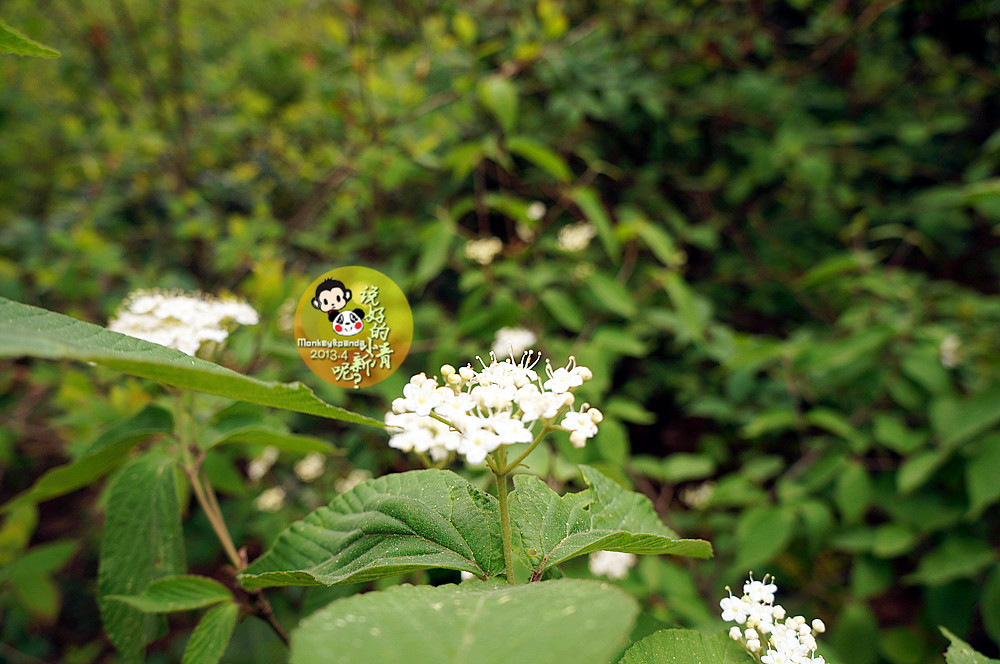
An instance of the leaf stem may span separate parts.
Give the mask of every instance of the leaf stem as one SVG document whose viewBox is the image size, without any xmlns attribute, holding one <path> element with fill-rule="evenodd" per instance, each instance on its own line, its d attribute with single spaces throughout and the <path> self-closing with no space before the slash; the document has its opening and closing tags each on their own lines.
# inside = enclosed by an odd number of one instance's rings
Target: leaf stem
<svg viewBox="0 0 1000 664">
<path fill-rule="evenodd" d="M 502 445 L 493 453 L 496 468 L 504 467 L 506 471 L 501 473 L 494 470 L 497 487 L 500 519 L 506 578 L 509 585 L 515 585 L 513 566 L 512 535 L 508 503 L 508 480 L 509 468 L 506 464 L 506 448 Z"/>
<path fill-rule="evenodd" d="M 226 554 L 237 573 L 248 567 L 246 557 L 237 550 L 224 519 L 219 501 L 211 484 L 200 472 L 201 462 L 204 456 L 203 451 L 196 459 L 192 457 L 192 448 L 197 449 L 197 432 L 194 414 L 193 393 L 188 393 L 186 403 L 184 394 L 177 393 L 177 436 L 180 444 L 182 460 L 181 466 L 191 485 L 194 494 L 210 523 Z M 290 646 L 290 638 L 275 616 L 272 607 L 261 589 L 248 592 L 253 601 L 252 613 L 267 622 L 286 646 Z"/>
</svg>

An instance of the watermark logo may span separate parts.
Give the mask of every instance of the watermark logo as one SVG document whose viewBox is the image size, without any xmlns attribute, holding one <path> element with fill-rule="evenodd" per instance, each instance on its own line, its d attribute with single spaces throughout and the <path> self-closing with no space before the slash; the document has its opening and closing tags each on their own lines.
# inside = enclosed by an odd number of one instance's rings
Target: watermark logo
<svg viewBox="0 0 1000 664">
<path fill-rule="evenodd" d="M 408 352 L 412 338 L 413 322 L 409 304 L 400 288 L 384 274 L 366 267 L 351 266 L 334 269 L 314 280 L 300 298 L 295 314 L 294 331 L 296 345 L 302 358 L 312 371 L 323 380 L 342 387 L 360 388 L 377 383 L 389 376 L 401 365 Z"/>
</svg>

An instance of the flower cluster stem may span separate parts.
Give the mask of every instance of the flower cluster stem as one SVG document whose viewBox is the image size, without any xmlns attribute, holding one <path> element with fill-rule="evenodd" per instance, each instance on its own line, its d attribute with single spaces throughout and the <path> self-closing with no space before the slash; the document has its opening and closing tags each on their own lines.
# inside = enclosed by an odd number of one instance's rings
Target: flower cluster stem
<svg viewBox="0 0 1000 664">
<path fill-rule="evenodd" d="M 513 565 L 512 534 L 509 511 L 508 498 L 508 477 L 510 468 L 506 463 L 506 451 L 502 445 L 494 454 L 495 467 L 498 469 L 502 468 L 503 472 L 494 471 L 496 480 L 501 526 L 501 533 L 507 582 L 510 586 L 515 584 Z"/>
</svg>

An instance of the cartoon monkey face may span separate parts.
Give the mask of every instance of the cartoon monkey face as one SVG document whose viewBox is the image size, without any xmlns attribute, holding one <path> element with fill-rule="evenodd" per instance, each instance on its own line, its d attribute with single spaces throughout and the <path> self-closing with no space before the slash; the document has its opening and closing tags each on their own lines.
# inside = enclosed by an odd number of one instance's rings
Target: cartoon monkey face
<svg viewBox="0 0 1000 664">
<path fill-rule="evenodd" d="M 352 292 L 340 280 L 326 279 L 317 286 L 315 297 L 310 301 L 313 307 L 327 314 L 330 321 L 334 319 L 336 313 L 345 307 L 352 297 Z"/>
</svg>

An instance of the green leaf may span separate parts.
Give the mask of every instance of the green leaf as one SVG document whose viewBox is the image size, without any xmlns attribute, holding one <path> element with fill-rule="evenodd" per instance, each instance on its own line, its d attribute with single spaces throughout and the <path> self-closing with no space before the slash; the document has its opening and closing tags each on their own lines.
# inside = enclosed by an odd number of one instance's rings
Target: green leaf
<svg viewBox="0 0 1000 664">
<path fill-rule="evenodd" d="M 907 577 L 908 581 L 932 586 L 944 584 L 956 579 L 972 577 L 988 566 L 996 564 L 997 554 L 986 542 L 957 535 L 951 535 L 940 546 L 922 557 L 915 572 Z"/>
<path fill-rule="evenodd" d="M 8 53 L 18 55 L 52 58 L 59 57 L 60 52 L 29 38 L 0 21 L 0 53 Z"/>
<path fill-rule="evenodd" d="M 443 219 L 433 228 L 430 234 L 421 244 L 421 254 L 414 272 L 413 281 L 416 286 L 422 287 L 441 272 L 447 263 L 455 236 L 453 224 Z"/>
<path fill-rule="evenodd" d="M 704 336 L 704 324 L 701 314 L 698 309 L 696 296 L 678 272 L 674 271 L 662 272 L 662 282 L 682 326 L 683 331 L 690 340 L 701 340 Z"/>
<path fill-rule="evenodd" d="M 495 74 L 481 79 L 477 87 L 477 92 L 480 103 L 495 117 L 505 132 L 509 133 L 514 128 L 518 114 L 518 93 L 516 85 L 506 76 L 499 74 Z"/>
<path fill-rule="evenodd" d="M 93 483 L 119 464 L 137 444 L 154 434 L 171 431 L 173 427 L 173 418 L 169 411 L 151 404 L 127 420 L 111 427 L 95 440 L 82 457 L 73 462 L 47 471 L 32 487 L 15 497 L 0 507 L 0 512 L 5 512 L 25 503 L 36 503 L 63 495 Z"/>
<path fill-rule="evenodd" d="M 617 588 L 593 581 L 562 579 L 529 584 L 491 588 L 481 583 L 438 586 L 395 586 L 387 590 L 351 596 L 337 601 L 304 619 L 292 635 L 290 664 L 502 664 L 550 664 L 557 661 L 578 664 L 607 664 L 627 637 L 638 610 L 635 600 Z"/>
<path fill-rule="evenodd" d="M 74 541 L 58 541 L 35 546 L 23 553 L 0 572 L 0 582 L 7 581 L 12 589 L 16 601 L 29 611 L 35 618 L 47 623 L 53 623 L 58 615 L 61 604 L 59 588 L 51 576 L 68 563 L 77 550 L 79 543 Z"/>
<path fill-rule="evenodd" d="M 931 403 L 930 419 L 933 430 L 944 446 L 953 448 L 990 429 L 1000 422 L 1000 385 L 988 389 L 969 399 L 960 400 L 953 398 L 938 399 Z"/>
<path fill-rule="evenodd" d="M 384 423 L 326 403 L 302 383 L 285 384 L 258 380 L 169 348 L 107 330 L 102 327 L 0 297 L 0 357 L 15 357 L 28 356 L 50 359 L 67 359 L 96 363 L 117 370 L 170 385 L 257 404 L 383 428 Z"/>
<path fill-rule="evenodd" d="M 676 268 L 686 263 L 686 254 L 678 248 L 673 238 L 660 226 L 643 220 L 638 224 L 636 229 L 639 235 L 657 258 L 668 268 Z"/>
<path fill-rule="evenodd" d="M 850 423 L 842 414 L 828 408 L 818 407 L 810 410 L 805 416 L 806 421 L 814 426 L 824 429 L 842 438 L 850 444 L 852 449 L 858 452 L 863 452 L 866 445 L 865 437 L 856 429 Z"/>
<path fill-rule="evenodd" d="M 839 475 L 836 483 L 835 496 L 838 507 L 845 522 L 850 523 L 858 523 L 864 515 L 871 500 L 872 492 L 872 484 L 868 473 L 860 462 L 851 462 Z"/>
<path fill-rule="evenodd" d="M 206 612 L 196 627 L 188 642 L 183 655 L 182 664 L 216 664 L 222 657 L 230 640 L 240 608 L 234 603 L 229 602 L 215 607 Z"/>
<path fill-rule="evenodd" d="M 179 506 L 176 498 L 173 461 L 159 450 L 155 449 L 125 466 L 108 488 L 108 505 L 99 568 L 98 590 L 100 611 L 106 632 L 126 660 L 140 660 L 146 644 L 155 638 L 162 624 L 162 618 L 148 615 L 123 603 L 109 600 L 109 595 L 132 595 L 147 587 L 155 579 L 184 572 L 185 564 Z"/>
<path fill-rule="evenodd" d="M 993 569 L 983 588 L 979 604 L 984 628 L 993 641 L 1000 643 L 1000 566 Z"/>
<path fill-rule="evenodd" d="M 605 274 L 596 271 L 586 279 L 586 285 L 593 295 L 595 304 L 605 309 L 628 319 L 635 317 L 638 313 L 638 306 L 633 296 L 626 286 Z"/>
<path fill-rule="evenodd" d="M 565 292 L 549 287 L 538 295 L 539 299 L 560 325 L 572 331 L 577 332 L 583 328 L 584 318 L 579 308 Z"/>
<path fill-rule="evenodd" d="M 365 581 L 415 570 L 438 567 L 466 571 L 481 577 L 495 576 L 504 570 L 497 500 L 451 471 L 430 469 L 389 475 L 365 482 L 334 499 L 329 506 L 319 508 L 281 533 L 272 547 L 240 576 L 241 583 L 248 589 L 282 585 L 333 585 Z"/>
<path fill-rule="evenodd" d="M 751 664 L 756 661 L 743 647 L 724 634 L 708 634 L 693 630 L 675 629 L 665 629 L 654 633 L 635 643 L 626 652 L 618 664 Z"/>
<path fill-rule="evenodd" d="M 163 613 L 201 608 L 228 601 L 232 601 L 233 597 L 229 590 L 217 581 L 206 577 L 185 575 L 165 577 L 155 580 L 139 595 L 126 596 L 120 595 L 109 595 L 105 599 L 123 602 L 145 613 Z"/>
<path fill-rule="evenodd" d="M 1000 476 L 1000 435 L 994 435 L 985 439 L 979 452 L 968 459 L 965 469 L 966 486 L 969 498 L 969 516 L 977 519 L 984 509 L 1000 500 L 1000 484 L 997 480 Z"/>
<path fill-rule="evenodd" d="M 786 549 L 794 533 L 797 518 L 794 510 L 787 507 L 759 507 L 746 510 L 737 522 L 736 531 L 736 544 L 735 548 L 737 552 L 736 565 L 742 569 L 752 569 L 772 560 Z"/>
<path fill-rule="evenodd" d="M 600 550 L 619 551 L 640 554 L 670 554 L 702 558 L 711 557 L 711 544 L 702 540 L 678 539 L 676 534 L 662 523 L 648 498 L 640 494 L 627 491 L 612 480 L 589 466 L 580 466 L 588 489 L 560 497 L 541 480 L 533 475 L 515 475 L 514 480 L 515 489 L 510 498 L 510 514 L 516 530 L 514 541 L 520 548 L 519 552 L 537 576 L 549 568 L 571 558 Z"/>
<path fill-rule="evenodd" d="M 940 627 L 940 629 L 945 636 L 951 642 L 945 654 L 945 658 L 946 664 L 1000 664 L 1000 660 L 989 658 L 976 651 L 967 643 L 955 635 L 944 627 Z"/>
<path fill-rule="evenodd" d="M 588 188 L 581 188 L 571 192 L 570 197 L 580 209 L 586 219 L 593 224 L 609 258 L 616 264 L 621 262 L 621 246 L 615 234 L 611 218 L 595 190 Z"/>
<path fill-rule="evenodd" d="M 509 151 L 520 156 L 534 164 L 542 170 L 553 176 L 556 180 L 568 184 L 572 178 L 572 172 L 564 159 L 544 144 L 528 136 L 522 135 L 508 138 L 505 145 Z"/>
<path fill-rule="evenodd" d="M 251 425 L 227 431 L 210 440 L 202 446 L 206 450 L 225 444 L 265 445 L 274 447 L 280 451 L 305 454 L 312 452 L 317 452 L 329 454 L 336 451 L 336 447 L 329 441 L 316 437 L 291 433 L 266 425 Z"/>
<path fill-rule="evenodd" d="M 946 459 L 949 451 L 941 449 L 935 449 L 915 454 L 909 457 L 901 464 L 896 478 L 898 491 L 902 494 L 909 494 L 927 482 L 936 470 Z"/>
</svg>

